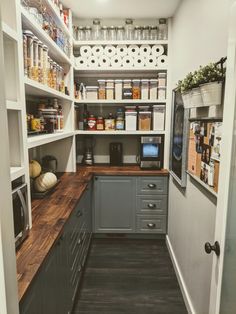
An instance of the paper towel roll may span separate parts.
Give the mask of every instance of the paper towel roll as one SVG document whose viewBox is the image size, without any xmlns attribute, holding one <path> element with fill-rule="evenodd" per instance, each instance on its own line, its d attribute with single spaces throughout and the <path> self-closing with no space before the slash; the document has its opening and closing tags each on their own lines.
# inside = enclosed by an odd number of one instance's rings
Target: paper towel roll
<svg viewBox="0 0 236 314">
<path fill-rule="evenodd" d="M 122 66 L 125 68 L 129 68 L 134 66 L 134 58 L 129 56 L 125 56 L 122 60 Z"/>
<path fill-rule="evenodd" d="M 168 66 L 168 57 L 165 55 L 161 55 L 163 56 L 159 56 L 157 59 L 157 66 L 161 68 L 161 67 L 165 67 Z"/>
<path fill-rule="evenodd" d="M 112 57 L 111 60 L 111 66 L 115 68 L 121 67 L 122 65 L 122 58 L 120 56 L 116 55 Z"/>
<path fill-rule="evenodd" d="M 89 56 L 91 57 L 88 57 L 87 61 L 88 67 L 94 68 L 98 67 L 98 58 L 94 56 Z"/>
<path fill-rule="evenodd" d="M 92 48 L 89 46 L 81 46 L 80 50 L 80 54 L 82 57 L 86 57 L 87 58 L 92 55 Z"/>
<path fill-rule="evenodd" d="M 93 56 L 99 57 L 103 55 L 104 51 L 104 48 L 102 46 L 98 45 L 93 47 L 92 48 L 92 52 Z"/>
<path fill-rule="evenodd" d="M 128 48 L 128 56 L 134 57 L 138 56 L 140 52 L 140 48 L 136 45 L 130 45 Z"/>
<path fill-rule="evenodd" d="M 142 56 L 138 56 L 134 58 L 134 67 L 138 67 L 142 68 L 140 67 L 145 67 L 145 64 L 146 58 L 145 58 Z"/>
<path fill-rule="evenodd" d="M 104 55 L 103 55 L 99 58 L 98 62 L 100 67 L 104 67 L 106 68 L 110 66 L 111 64 L 111 60 L 108 56 Z"/>
<path fill-rule="evenodd" d="M 152 56 L 158 57 L 162 55 L 163 55 L 164 51 L 164 47 L 161 45 L 154 45 L 152 48 Z"/>
<path fill-rule="evenodd" d="M 75 66 L 79 68 L 82 68 L 87 67 L 87 59 L 83 57 L 79 56 L 81 57 L 76 57 L 75 60 Z"/>
<path fill-rule="evenodd" d="M 141 45 L 140 50 L 140 55 L 143 56 L 147 56 L 151 54 L 151 46 L 146 44 L 142 44 L 144 45 Z"/>
<path fill-rule="evenodd" d="M 117 55 L 121 57 L 123 57 L 127 55 L 128 51 L 128 49 L 126 45 L 118 45 L 116 49 L 117 51 Z"/>
<path fill-rule="evenodd" d="M 157 58 L 150 55 L 151 56 L 148 56 L 145 60 L 145 66 L 148 67 L 156 67 L 157 63 Z"/>
<path fill-rule="evenodd" d="M 116 53 L 117 52 L 116 47 L 115 47 L 111 45 L 107 45 L 104 49 L 104 55 L 106 55 L 106 56 L 111 58 L 112 57 L 113 57 Z"/>
</svg>

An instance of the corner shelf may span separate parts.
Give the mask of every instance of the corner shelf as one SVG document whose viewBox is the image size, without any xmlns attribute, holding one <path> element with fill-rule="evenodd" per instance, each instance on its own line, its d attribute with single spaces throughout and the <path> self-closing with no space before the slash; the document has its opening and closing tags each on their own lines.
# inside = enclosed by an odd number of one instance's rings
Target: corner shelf
<svg viewBox="0 0 236 314">
<path fill-rule="evenodd" d="M 218 194 L 214 191 L 212 187 L 211 187 L 205 183 L 198 177 L 197 176 L 192 174 L 191 172 L 187 171 L 187 174 L 199 184 L 203 187 L 204 187 L 204 189 L 210 193 L 215 197 L 217 198 L 218 196 Z"/>
<path fill-rule="evenodd" d="M 25 171 L 24 167 L 10 167 L 10 171 L 11 181 L 12 181 L 24 175 Z"/>
<path fill-rule="evenodd" d="M 37 135 L 30 137 L 29 136 L 27 140 L 28 148 L 29 149 L 46 144 L 63 139 L 74 135 L 74 131 L 63 131 L 65 132 L 57 133 L 47 134 L 41 135 Z"/>
<path fill-rule="evenodd" d="M 27 10 L 22 7 L 21 6 L 22 22 L 22 28 L 31 30 L 34 34 L 36 36 L 45 44 L 46 44 L 49 49 L 49 54 L 52 58 L 53 60 L 58 62 L 61 63 L 65 63 L 71 65 L 71 61 L 70 59 L 63 51 L 53 40 L 41 27 L 27 11 Z"/>
<path fill-rule="evenodd" d="M 24 79 L 25 85 L 25 89 L 26 95 L 40 96 L 45 98 L 46 97 L 53 97 L 72 102 L 73 100 L 71 97 L 58 91 L 43 84 L 33 80 L 26 77 Z"/>
<path fill-rule="evenodd" d="M 90 45 L 94 46 L 95 45 L 134 45 L 132 44 L 139 45 L 147 44 L 150 45 L 168 45 L 168 40 L 127 40 L 123 40 L 117 41 L 119 40 L 111 41 L 112 40 L 105 41 L 99 40 L 95 41 L 95 40 L 86 41 L 82 41 L 74 40 L 73 42 L 74 48 L 77 47 L 79 47 L 85 45 Z"/>
<path fill-rule="evenodd" d="M 154 135 L 165 134 L 165 131 L 138 131 L 140 130 L 134 131 L 128 131 L 124 130 L 120 131 L 119 130 L 109 131 L 92 131 L 80 130 L 76 130 L 75 133 L 75 135 L 101 135 L 105 136 L 114 135 Z"/>
<path fill-rule="evenodd" d="M 101 100 L 102 99 L 94 100 L 87 100 L 89 99 L 82 100 L 78 99 L 74 99 L 74 102 L 80 104 L 161 104 L 166 103 L 166 100 L 151 100 L 135 99 L 131 99 L 113 100 L 105 100 L 107 99 Z"/>
</svg>

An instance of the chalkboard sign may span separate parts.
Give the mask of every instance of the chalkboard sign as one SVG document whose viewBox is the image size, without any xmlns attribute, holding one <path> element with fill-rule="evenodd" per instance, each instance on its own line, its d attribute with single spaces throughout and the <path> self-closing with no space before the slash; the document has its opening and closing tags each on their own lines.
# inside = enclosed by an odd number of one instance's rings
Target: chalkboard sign
<svg viewBox="0 0 236 314">
<path fill-rule="evenodd" d="M 188 142 L 189 120 L 188 122 L 189 116 L 189 110 L 185 109 L 183 103 L 182 96 L 180 92 L 176 90 L 173 90 L 172 99 L 172 120 L 171 127 L 170 150 L 170 173 L 173 177 L 178 183 L 182 187 L 186 187 L 186 182 L 187 176 L 186 172 L 187 162 L 187 148 Z"/>
</svg>

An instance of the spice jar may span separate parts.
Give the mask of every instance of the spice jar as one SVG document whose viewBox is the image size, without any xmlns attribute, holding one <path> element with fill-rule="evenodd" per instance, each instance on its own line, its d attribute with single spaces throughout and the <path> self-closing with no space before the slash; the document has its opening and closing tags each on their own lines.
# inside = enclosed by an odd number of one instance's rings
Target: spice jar
<svg viewBox="0 0 236 314">
<path fill-rule="evenodd" d="M 115 130 L 115 120 L 112 113 L 109 113 L 108 118 L 105 119 L 105 130 L 109 131 L 110 130 Z"/>
<path fill-rule="evenodd" d="M 98 130 L 104 130 L 104 121 L 103 117 L 99 116 L 97 119 L 96 128 Z"/>
<path fill-rule="evenodd" d="M 151 130 L 151 111 L 140 111 L 139 113 L 138 122 L 139 130 L 143 131 L 147 131 Z"/>
<path fill-rule="evenodd" d="M 118 110 L 117 108 L 116 121 L 116 130 L 124 130 L 125 122 L 124 117 L 124 113 L 122 109 L 120 107 Z"/>
<path fill-rule="evenodd" d="M 115 99 L 118 100 L 122 100 L 122 80 L 118 79 L 116 79 L 115 82 Z"/>
<path fill-rule="evenodd" d="M 149 96 L 149 80 L 147 79 L 142 79 L 141 82 L 141 99 L 146 100 L 148 100 Z"/>
<path fill-rule="evenodd" d="M 98 80 L 99 87 L 98 92 L 98 99 L 106 99 L 106 81 L 104 80 Z"/>
<path fill-rule="evenodd" d="M 125 99 L 132 99 L 132 87 L 131 80 L 129 79 L 125 80 L 123 80 L 123 85 L 122 98 Z"/>
<path fill-rule="evenodd" d="M 38 47 L 39 41 L 37 37 L 35 35 L 33 38 L 33 66 L 32 79 L 36 81 L 38 81 Z"/>
<path fill-rule="evenodd" d="M 87 122 L 87 129 L 93 131 L 91 130 L 96 130 L 96 118 L 95 116 L 91 114 L 88 119 Z"/>
<path fill-rule="evenodd" d="M 150 84 L 149 99 L 151 100 L 155 100 L 157 99 L 157 95 L 158 81 L 157 79 L 152 79 L 150 80 Z"/>
<path fill-rule="evenodd" d="M 141 95 L 140 80 L 138 79 L 136 79 L 132 81 L 133 83 L 132 91 L 133 97 L 133 99 L 141 99 Z"/>
</svg>

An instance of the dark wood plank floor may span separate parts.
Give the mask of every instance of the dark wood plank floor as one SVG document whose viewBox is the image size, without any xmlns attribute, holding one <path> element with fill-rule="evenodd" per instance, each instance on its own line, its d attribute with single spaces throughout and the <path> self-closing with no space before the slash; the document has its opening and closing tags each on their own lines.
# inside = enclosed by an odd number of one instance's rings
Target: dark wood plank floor
<svg viewBox="0 0 236 314">
<path fill-rule="evenodd" d="M 163 314 L 183 314 L 187 313 L 181 293 L 174 271 L 164 240 L 102 239 L 94 239 L 92 245 L 78 299 L 75 307 L 74 314 Z"/>
</svg>

